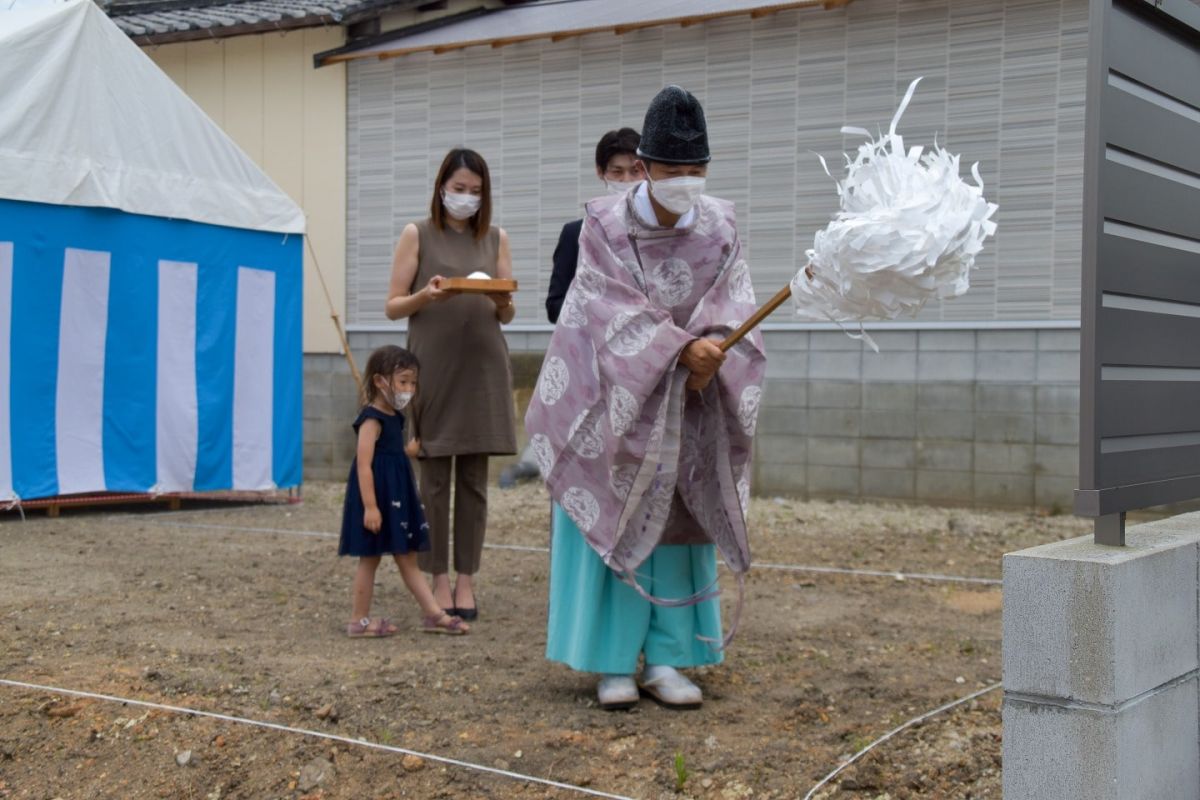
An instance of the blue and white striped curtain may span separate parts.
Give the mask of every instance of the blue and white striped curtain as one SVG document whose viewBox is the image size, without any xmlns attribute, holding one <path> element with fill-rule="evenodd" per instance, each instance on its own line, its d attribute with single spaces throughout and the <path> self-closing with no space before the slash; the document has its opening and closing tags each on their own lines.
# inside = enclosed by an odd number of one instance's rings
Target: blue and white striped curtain
<svg viewBox="0 0 1200 800">
<path fill-rule="evenodd" d="M 290 487 L 300 484 L 302 447 L 302 237 L 246 230 L 97 209 L 0 200 L 0 499 L 27 499 L 99 491 L 163 492 Z"/>
</svg>

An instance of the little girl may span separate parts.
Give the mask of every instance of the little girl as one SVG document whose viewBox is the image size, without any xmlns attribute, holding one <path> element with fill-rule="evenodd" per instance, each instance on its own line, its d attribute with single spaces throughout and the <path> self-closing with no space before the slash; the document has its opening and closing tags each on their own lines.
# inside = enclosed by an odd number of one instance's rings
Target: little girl
<svg viewBox="0 0 1200 800">
<path fill-rule="evenodd" d="M 338 554 L 359 556 L 352 592 L 352 621 L 347 624 L 348 637 L 385 637 L 394 635 L 398 629 L 385 618 L 369 618 L 376 571 L 383 555 L 393 555 L 405 584 L 423 610 L 422 630 L 432 633 L 465 634 L 470 628 L 459 617 L 446 614 L 437 603 L 418 566 L 416 552 L 430 549 L 428 528 L 405 449 L 403 411 L 416 391 L 419 365 L 415 356 L 403 348 L 389 345 L 375 350 L 368 360 L 363 381 L 364 406 L 353 426 L 357 433 L 357 452 L 349 473 Z"/>
</svg>

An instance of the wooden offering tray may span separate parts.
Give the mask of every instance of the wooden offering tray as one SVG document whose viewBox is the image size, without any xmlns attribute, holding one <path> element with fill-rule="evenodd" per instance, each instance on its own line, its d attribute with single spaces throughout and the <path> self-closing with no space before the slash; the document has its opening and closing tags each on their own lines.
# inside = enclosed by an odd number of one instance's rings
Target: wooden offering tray
<svg viewBox="0 0 1200 800">
<path fill-rule="evenodd" d="M 476 278 L 444 278 L 441 285 L 443 290 L 477 294 L 496 294 L 517 292 L 518 282 L 510 279 Z"/>
</svg>

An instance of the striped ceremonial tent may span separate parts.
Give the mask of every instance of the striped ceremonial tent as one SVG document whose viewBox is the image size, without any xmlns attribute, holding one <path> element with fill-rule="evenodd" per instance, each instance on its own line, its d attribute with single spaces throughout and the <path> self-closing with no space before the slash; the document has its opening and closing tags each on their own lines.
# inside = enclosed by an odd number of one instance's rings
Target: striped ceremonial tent
<svg viewBox="0 0 1200 800">
<path fill-rule="evenodd" d="M 301 481 L 302 413 L 302 211 L 89 0 L 69 1 L 0 14 L 0 499 L 13 501 L 90 492 L 163 492 L 290 487 Z"/>
</svg>

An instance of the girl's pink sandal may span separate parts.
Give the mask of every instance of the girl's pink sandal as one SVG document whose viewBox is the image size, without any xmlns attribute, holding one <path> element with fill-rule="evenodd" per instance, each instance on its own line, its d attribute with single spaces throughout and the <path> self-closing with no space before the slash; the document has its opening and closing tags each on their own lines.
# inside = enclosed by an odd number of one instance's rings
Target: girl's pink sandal
<svg viewBox="0 0 1200 800">
<path fill-rule="evenodd" d="M 371 618 L 365 617 L 355 622 L 347 623 L 346 635 L 350 638 L 386 638 L 394 635 L 399 630 L 386 618 L 381 618 L 376 621 L 373 628 Z"/>
<path fill-rule="evenodd" d="M 465 635 L 469 630 L 469 626 L 465 625 L 461 617 L 443 614 L 427 616 L 422 618 L 422 632 L 447 635 Z"/>
</svg>

